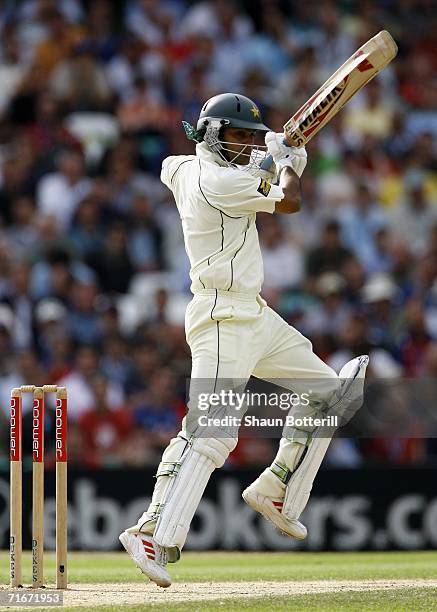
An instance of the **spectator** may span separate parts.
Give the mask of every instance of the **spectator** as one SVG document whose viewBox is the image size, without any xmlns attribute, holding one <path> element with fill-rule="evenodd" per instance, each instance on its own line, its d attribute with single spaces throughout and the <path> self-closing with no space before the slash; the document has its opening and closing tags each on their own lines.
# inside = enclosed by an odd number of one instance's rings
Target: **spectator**
<svg viewBox="0 0 437 612">
<path fill-rule="evenodd" d="M 91 381 L 91 387 L 94 397 L 93 406 L 81 415 L 78 422 L 83 442 L 85 461 L 90 468 L 101 468 L 107 466 L 118 466 L 120 462 L 121 445 L 129 444 L 129 437 L 133 432 L 134 425 L 131 413 L 122 406 L 110 409 L 107 404 L 107 378 L 97 374 Z"/>
<path fill-rule="evenodd" d="M 69 228 L 80 200 L 90 191 L 91 183 L 85 174 L 84 162 L 81 153 L 71 149 L 60 152 L 57 157 L 57 172 L 45 175 L 38 184 L 37 195 L 38 210 L 45 215 L 53 215 L 57 221 L 58 231 L 66 232 Z"/>
<path fill-rule="evenodd" d="M 33 345 L 34 341 L 33 332 L 33 314 L 34 302 L 30 293 L 30 267 L 24 262 L 17 262 L 11 265 L 10 282 L 11 280 L 10 291 L 7 300 L 13 311 L 14 315 L 14 341 L 16 349 L 30 349 Z"/>
<path fill-rule="evenodd" d="M 107 230 L 103 249 L 97 252 L 88 258 L 88 263 L 96 272 L 99 279 L 100 285 L 104 292 L 109 293 L 126 293 L 128 289 L 129 284 L 134 272 L 134 268 L 128 252 L 128 235 L 126 225 L 120 221 L 116 221 Z"/>
<path fill-rule="evenodd" d="M 70 54 L 75 45 L 83 38 L 84 32 L 79 26 L 68 24 L 63 14 L 54 7 L 44 12 L 43 18 L 47 28 L 47 38 L 36 46 L 34 60 L 35 66 L 39 69 L 46 78 L 50 76 L 56 65 Z"/>
<path fill-rule="evenodd" d="M 158 132 L 164 133 L 176 124 L 177 116 L 173 109 L 167 106 L 161 96 L 151 87 L 146 79 L 142 77 L 137 77 L 134 82 L 133 90 L 130 96 L 121 101 L 117 114 L 122 130 L 128 133 L 141 134 L 147 131 Z"/>
<path fill-rule="evenodd" d="M 155 221 L 150 201 L 145 193 L 139 192 L 133 196 L 131 207 L 131 225 L 129 235 L 128 251 L 132 262 L 136 269 L 142 271 L 149 271 L 162 269 L 163 263 L 162 243 L 163 237 L 162 231 L 158 223 Z"/>
<path fill-rule="evenodd" d="M 411 300 L 406 304 L 405 311 L 405 333 L 401 345 L 401 359 L 407 376 L 414 376 L 420 374 L 423 370 L 426 355 L 432 341 L 427 329 L 423 306 L 420 301 Z"/>
<path fill-rule="evenodd" d="M 116 94 L 119 100 L 123 100 L 130 97 L 134 92 L 134 83 L 137 78 L 146 76 L 144 65 L 144 47 L 138 38 L 129 36 L 123 39 L 120 43 L 115 55 L 106 66 L 106 72 L 107 80 L 111 88 Z M 155 53 L 158 63 L 162 65 L 162 57 Z"/>
<path fill-rule="evenodd" d="M 102 358 L 101 365 L 102 372 L 106 375 L 108 379 L 116 382 L 123 387 L 126 385 L 131 368 L 131 359 L 128 354 L 128 346 L 125 340 L 121 335 L 115 334 L 110 335 L 105 335 L 104 350 L 104 357 Z"/>
<path fill-rule="evenodd" d="M 56 382 L 60 386 L 64 386 L 68 388 L 69 394 L 69 418 L 73 421 L 77 421 L 84 412 L 94 408 L 95 404 L 95 400 L 90 383 L 94 376 L 99 373 L 99 362 L 97 349 L 91 346 L 85 345 L 81 345 L 76 349 L 75 358 L 71 372 Z M 106 388 L 106 402 L 111 409 L 124 405 L 124 395 L 120 386 L 113 382 L 108 382 Z"/>
<path fill-rule="evenodd" d="M 95 0 L 90 4 L 89 11 L 87 29 L 87 38 L 91 41 L 97 55 L 102 62 L 107 62 L 114 56 L 116 49 L 116 41 L 114 31 L 114 8 L 112 3 L 108 0 Z"/>
<path fill-rule="evenodd" d="M 378 229 L 376 229 L 373 236 L 374 242 L 374 247 L 373 256 L 366 261 L 366 267 L 369 274 L 376 273 L 386 273 L 391 271 L 394 265 L 391 249 L 392 249 L 391 236 L 386 225 Z"/>
<path fill-rule="evenodd" d="M 161 368 L 155 372 L 149 383 L 146 393 L 145 401 L 138 404 L 134 409 L 134 419 L 137 426 L 143 428 L 150 436 L 150 443 L 158 453 L 166 446 L 168 439 L 176 435 L 179 424 L 179 417 L 176 398 L 174 392 L 174 375 L 169 368 Z"/>
<path fill-rule="evenodd" d="M 13 154 L 9 154 L 3 161 L 2 166 L 0 190 L 0 218 L 2 222 L 9 224 L 12 218 L 12 210 L 13 202 L 27 191 L 25 183 L 26 177 L 26 168 Z"/>
<path fill-rule="evenodd" d="M 312 94 L 313 92 L 317 90 L 323 80 L 323 70 L 317 59 L 314 47 L 310 46 L 299 49 L 299 61 L 297 64 L 287 68 L 279 78 L 273 95 L 275 104 L 285 109 L 288 104 L 288 100 L 292 99 L 297 108 L 304 104 Z"/>
<path fill-rule="evenodd" d="M 66 305 L 69 301 L 73 266 L 70 254 L 56 243 L 47 248 L 44 253 L 44 258 L 40 256 L 39 261 L 32 267 L 31 290 L 32 294 L 35 299 L 40 299 L 44 297 L 51 296 L 56 297 Z"/>
<path fill-rule="evenodd" d="M 144 392 L 148 381 L 151 380 L 154 371 L 160 364 L 161 360 L 158 351 L 157 346 L 149 342 L 138 342 L 133 348 L 132 354 L 133 362 L 125 385 L 126 392 L 130 395 Z"/>
<path fill-rule="evenodd" d="M 4 304 L 0 304 L 0 375 L 5 378 L 10 372 L 12 368 L 12 364 L 8 357 L 10 357 L 13 346 L 13 335 L 12 335 L 14 323 L 14 317 L 10 308 Z M 6 406 L 7 402 L 2 404 Z"/>
<path fill-rule="evenodd" d="M 6 407 L 10 406 L 10 393 L 11 389 L 22 385 L 33 384 L 37 386 L 41 386 L 47 383 L 43 366 L 34 350 L 30 349 L 15 351 L 14 361 L 11 360 L 11 345 L 9 345 L 10 352 L 5 360 L 5 369 L 0 380 L 0 405 Z M 24 394 L 22 401 L 23 416 L 32 412 L 32 396 L 29 394 Z M 1 347 L 1 332 L 4 324 L 3 308 L 0 307 L 0 349 Z M 7 338 L 3 345 L 5 349 L 7 346 Z M 26 448 L 32 448 L 31 444 Z M 30 429 L 30 438 L 31 436 L 31 427 Z M 8 329 L 12 329 L 12 325 Z"/>
<path fill-rule="evenodd" d="M 393 110 L 387 100 L 382 98 L 381 84 L 378 79 L 373 79 L 363 91 L 362 96 L 364 102 L 361 106 L 357 104 L 350 106 L 346 116 L 345 123 L 346 128 L 349 129 L 352 135 L 360 139 L 365 135 L 369 135 L 381 140 L 386 138 L 390 132 L 393 120 Z"/>
<path fill-rule="evenodd" d="M 14 95 L 25 74 L 25 66 L 21 56 L 19 43 L 15 32 L 11 31 L 8 35 L 4 36 L 3 47 L 3 51 L 0 66 L 0 117 L 3 117 L 9 106 L 10 101 Z"/>
<path fill-rule="evenodd" d="M 430 233 L 434 225 L 437 221 L 437 212 L 433 208 L 426 195 L 423 184 L 423 177 L 419 174 L 415 174 L 407 177 L 407 195 L 406 199 L 399 207 L 394 209 L 390 221 L 391 228 L 394 235 L 408 240 L 412 250 L 415 255 L 423 254 L 430 239 Z"/>
<path fill-rule="evenodd" d="M 71 240 L 78 254 L 86 259 L 102 249 L 104 242 L 104 236 L 102 218 L 102 211 L 98 201 L 91 192 L 79 203 L 72 223 Z"/>
<path fill-rule="evenodd" d="M 51 93 L 43 91 L 37 100 L 34 121 L 28 126 L 27 131 L 32 143 L 33 150 L 38 157 L 35 165 L 34 172 L 38 181 L 43 174 L 53 171 L 53 153 L 60 152 L 65 149 L 70 149 L 80 151 L 80 144 L 76 138 L 72 135 L 62 123 L 62 115 L 59 103 Z"/>
<path fill-rule="evenodd" d="M 28 196 L 22 195 L 12 201 L 11 216 L 11 223 L 8 230 L 8 235 L 11 255 L 16 259 L 20 259 L 30 256 L 37 244 L 38 240 L 38 233 L 35 225 L 35 205 L 33 200 Z"/>
<path fill-rule="evenodd" d="M 341 241 L 339 224 L 334 219 L 326 222 L 321 235 L 321 246 L 309 250 L 306 265 L 307 274 L 312 277 L 317 276 L 324 272 L 333 271 L 337 271 L 352 255 L 350 251 L 344 247 Z"/>
<path fill-rule="evenodd" d="M 330 75 L 343 63 L 344 59 L 350 56 L 354 50 L 352 38 L 348 32 L 341 25 L 341 17 L 338 5 L 334 2 L 327 1 L 322 3 L 318 15 L 320 27 L 314 37 L 314 42 L 316 50 L 318 63 L 324 67 L 326 78 Z"/>
<path fill-rule="evenodd" d="M 132 150 L 120 146 L 111 151 L 107 161 L 106 174 L 108 177 L 108 192 L 110 200 L 109 204 L 114 215 L 124 216 L 129 215 L 132 199 L 137 192 L 148 193 L 150 197 L 162 195 L 162 188 L 156 186 L 157 180 L 150 175 L 143 172 L 139 172 L 135 167 L 135 161 Z"/>
<path fill-rule="evenodd" d="M 47 341 L 43 355 L 47 371 L 47 380 L 53 384 L 57 381 L 67 376 L 72 370 L 73 345 L 68 330 L 55 326 Z"/>
<path fill-rule="evenodd" d="M 179 12 L 176 4 L 168 1 L 146 0 L 130 0 L 126 7 L 125 22 L 127 30 L 137 36 L 150 46 L 156 46 L 164 43 L 167 37 L 168 33 L 171 29 Z"/>
<path fill-rule="evenodd" d="M 396 356 L 396 345 L 399 338 L 400 328 L 400 318 L 399 305 L 397 299 L 399 295 L 398 289 L 390 276 L 382 274 L 371 276 L 362 289 L 362 301 L 365 307 L 365 311 L 368 316 L 369 334 L 369 338 L 374 345 L 383 347 L 389 351 Z"/>
<path fill-rule="evenodd" d="M 351 314 L 350 306 L 346 304 L 343 298 L 343 291 L 345 287 L 345 282 L 343 277 L 336 272 L 326 272 L 318 278 L 316 285 L 316 289 L 320 299 L 319 305 L 309 311 L 303 319 L 302 324 L 305 329 L 310 336 L 317 333 L 330 333 L 334 336 L 339 335 Z"/>
<path fill-rule="evenodd" d="M 73 54 L 58 64 L 54 70 L 50 81 L 51 91 L 56 99 L 61 103 L 64 109 L 71 111 L 104 111 L 110 109 L 111 93 L 106 78 L 104 70 L 96 58 L 97 51 L 92 40 L 84 39 L 73 48 Z"/>
<path fill-rule="evenodd" d="M 384 227 L 386 223 L 386 217 L 384 213 L 374 200 L 371 190 L 366 184 L 358 185 L 356 202 L 339 210 L 337 215 L 342 231 L 342 237 L 344 245 L 353 252 L 367 269 L 374 265 L 377 258 L 376 250 L 375 237 L 376 233 Z"/>
<path fill-rule="evenodd" d="M 102 342 L 102 335 L 98 315 L 95 309 L 95 305 L 97 294 L 97 286 L 92 278 L 87 279 L 75 278 L 71 290 L 71 298 L 68 319 L 68 324 L 70 328 L 72 339 L 79 344 L 90 344 L 97 346 Z"/>
<path fill-rule="evenodd" d="M 345 323 L 337 340 L 340 348 L 332 354 L 328 362 L 331 367 L 337 371 L 341 369 L 342 365 L 347 361 L 350 356 L 355 355 L 367 354 L 370 356 L 369 369 L 369 376 L 392 378 L 398 377 L 402 374 L 402 369 L 393 357 L 386 350 L 372 344 L 369 338 L 368 330 L 366 320 L 363 316 L 352 314 L 350 318 Z"/>
</svg>

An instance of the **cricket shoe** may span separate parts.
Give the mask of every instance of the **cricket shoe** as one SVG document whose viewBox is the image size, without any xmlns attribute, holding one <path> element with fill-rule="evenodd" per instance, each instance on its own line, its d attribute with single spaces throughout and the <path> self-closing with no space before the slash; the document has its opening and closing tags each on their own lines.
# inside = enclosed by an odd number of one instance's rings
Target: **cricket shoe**
<svg viewBox="0 0 437 612">
<path fill-rule="evenodd" d="M 148 578 L 159 586 L 165 588 L 171 585 L 171 578 L 165 567 L 168 561 L 166 549 L 156 543 L 152 536 L 138 533 L 131 533 L 125 531 L 119 535 L 119 539 L 125 549 L 136 565 Z"/>
<path fill-rule="evenodd" d="M 289 519 L 282 513 L 283 503 L 283 499 L 276 499 L 268 497 L 258 491 L 257 492 L 256 481 L 243 491 L 242 496 L 244 500 L 248 505 L 261 514 L 278 529 L 285 534 L 299 540 L 305 539 L 307 535 L 307 529 L 301 522 L 296 519 Z"/>
</svg>

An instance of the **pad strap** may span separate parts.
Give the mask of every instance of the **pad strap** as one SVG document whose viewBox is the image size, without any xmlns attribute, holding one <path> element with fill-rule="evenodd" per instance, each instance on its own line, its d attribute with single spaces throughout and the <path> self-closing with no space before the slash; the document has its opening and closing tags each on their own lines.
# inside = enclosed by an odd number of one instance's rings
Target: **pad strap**
<svg viewBox="0 0 437 612">
<path fill-rule="evenodd" d="M 157 478 L 160 476 L 166 476 L 175 477 L 178 473 L 181 466 L 181 462 L 172 462 L 162 461 L 159 465 L 155 477 Z"/>
<path fill-rule="evenodd" d="M 287 485 L 292 475 L 292 471 L 284 465 L 279 463 L 275 461 L 270 467 L 270 469 L 274 475 L 278 477 L 281 482 Z"/>
<path fill-rule="evenodd" d="M 308 446 L 305 447 L 297 462 L 297 463 L 293 470 L 290 469 L 285 465 L 275 460 L 269 469 L 287 486 L 293 475 L 302 463 L 305 457 L 308 450 Z"/>
</svg>

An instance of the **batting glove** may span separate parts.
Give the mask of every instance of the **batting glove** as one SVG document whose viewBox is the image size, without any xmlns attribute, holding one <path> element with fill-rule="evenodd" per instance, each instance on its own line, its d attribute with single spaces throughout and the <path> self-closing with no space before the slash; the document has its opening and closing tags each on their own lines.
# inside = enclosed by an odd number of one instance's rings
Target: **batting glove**
<svg viewBox="0 0 437 612">
<path fill-rule="evenodd" d="M 305 147 L 298 148 L 289 146 L 284 143 L 284 133 L 267 132 L 265 138 L 265 142 L 269 153 L 273 158 L 279 172 L 282 168 L 287 166 L 292 168 L 295 173 L 296 173 L 300 178 L 307 164 L 307 155 Z"/>
</svg>

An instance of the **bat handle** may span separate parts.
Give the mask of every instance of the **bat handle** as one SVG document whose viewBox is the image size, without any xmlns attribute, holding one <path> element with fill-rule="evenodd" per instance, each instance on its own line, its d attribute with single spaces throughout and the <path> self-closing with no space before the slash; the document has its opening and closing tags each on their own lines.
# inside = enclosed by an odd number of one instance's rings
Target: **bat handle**
<svg viewBox="0 0 437 612">
<path fill-rule="evenodd" d="M 261 166 L 260 166 L 262 170 L 269 170 L 273 163 L 273 157 L 270 155 L 268 155 L 261 164 Z M 284 137 L 283 143 L 284 145 L 289 146 L 290 146 Z"/>
</svg>

